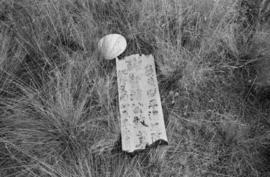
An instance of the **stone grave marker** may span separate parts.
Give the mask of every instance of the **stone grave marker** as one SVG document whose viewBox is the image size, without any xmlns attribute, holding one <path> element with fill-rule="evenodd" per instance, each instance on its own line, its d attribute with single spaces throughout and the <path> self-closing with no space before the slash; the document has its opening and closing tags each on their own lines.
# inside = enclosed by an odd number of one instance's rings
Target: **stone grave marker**
<svg viewBox="0 0 270 177">
<path fill-rule="evenodd" d="M 122 150 L 131 153 L 135 151 L 142 150 L 149 146 L 150 146 L 159 141 L 168 142 L 165 127 L 157 79 L 154 59 L 152 55 L 141 55 L 137 54 L 126 57 L 120 60 L 117 58 L 125 49 L 127 44 L 124 37 L 118 34 L 113 34 L 105 36 L 101 39 L 98 46 L 105 59 L 111 59 L 116 58 L 117 77 L 119 101 L 119 107 L 121 123 L 121 132 Z"/>
</svg>

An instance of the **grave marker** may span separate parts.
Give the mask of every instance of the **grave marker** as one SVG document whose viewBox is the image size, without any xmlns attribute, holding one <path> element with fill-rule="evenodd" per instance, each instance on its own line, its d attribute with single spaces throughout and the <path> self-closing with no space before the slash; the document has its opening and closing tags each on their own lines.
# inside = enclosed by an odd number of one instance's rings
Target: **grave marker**
<svg viewBox="0 0 270 177">
<path fill-rule="evenodd" d="M 121 54 L 125 49 L 123 51 L 123 46 L 126 44 L 122 37 L 114 34 L 114 35 L 111 41 L 110 36 L 104 37 L 99 44 L 99 48 L 103 54 L 105 58 L 109 59 L 116 58 L 117 77 L 119 101 L 119 105 L 121 124 L 121 130 L 122 150 L 128 152 L 133 152 L 137 150 L 142 150 L 160 140 L 168 143 L 165 127 L 164 120 L 159 91 L 155 67 L 154 59 L 152 55 L 147 56 L 138 54 L 125 57 L 126 58 L 120 60 L 116 57 Z M 105 41 L 109 41 L 107 45 Z M 109 53 L 106 49 L 110 49 Z"/>
</svg>

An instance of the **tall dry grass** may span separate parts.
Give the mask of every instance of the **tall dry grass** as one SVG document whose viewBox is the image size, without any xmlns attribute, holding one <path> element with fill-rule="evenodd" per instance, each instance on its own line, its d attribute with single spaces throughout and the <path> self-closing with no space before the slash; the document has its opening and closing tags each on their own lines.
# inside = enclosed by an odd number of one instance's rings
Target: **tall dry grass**
<svg viewBox="0 0 270 177">
<path fill-rule="evenodd" d="M 227 0 L 157 0 L 153 1 L 141 0 L 132 1 L 120 0 L 111 1 L 83 0 L 43 0 L 39 1 L 29 0 L 0 0 L 0 156 L 0 176 L 13 177 L 52 177 L 139 176 L 151 177 L 156 176 L 181 176 L 186 177 L 197 176 L 241 176 L 246 177 L 269 176 L 270 159 L 269 154 L 269 99 L 262 99 L 257 90 L 267 78 L 267 70 L 261 62 L 269 59 L 269 29 L 265 22 L 266 10 L 253 1 L 243 0 L 239 1 Z M 156 61 L 159 85 L 166 122 L 166 127 L 170 146 L 150 149 L 136 154 L 127 154 L 121 151 L 119 136 L 120 132 L 115 65 L 113 61 L 104 61 L 97 51 L 97 42 L 104 35 L 110 33 L 121 33 L 128 39 L 128 49 L 121 57 L 136 53 L 153 54 Z"/>
</svg>

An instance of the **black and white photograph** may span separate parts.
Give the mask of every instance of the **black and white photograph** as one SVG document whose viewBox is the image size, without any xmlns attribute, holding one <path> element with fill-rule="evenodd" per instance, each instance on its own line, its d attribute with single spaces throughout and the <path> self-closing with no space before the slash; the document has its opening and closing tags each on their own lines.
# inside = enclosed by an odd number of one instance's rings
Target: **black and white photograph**
<svg viewBox="0 0 270 177">
<path fill-rule="evenodd" d="M 270 0 L 0 0 L 0 177 L 270 177 Z"/>
</svg>

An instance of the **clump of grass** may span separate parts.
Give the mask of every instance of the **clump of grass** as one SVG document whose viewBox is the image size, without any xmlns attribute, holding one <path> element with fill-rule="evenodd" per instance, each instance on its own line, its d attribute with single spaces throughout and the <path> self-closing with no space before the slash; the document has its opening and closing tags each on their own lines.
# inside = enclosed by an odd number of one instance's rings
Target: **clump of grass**
<svg viewBox="0 0 270 177">
<path fill-rule="evenodd" d="M 247 0 L 231 1 L 220 0 L 186 1 L 149 1 L 145 0 L 127 1 L 123 0 L 111 1 L 81 1 L 71 0 L 41 1 L 21 0 L 21 1 L 0 1 L 0 157 L 0 176 L 48 176 L 52 177 L 121 176 L 240 176 L 251 177 L 269 175 L 269 122 L 266 118 L 269 116 L 268 99 L 260 100 L 256 94 L 257 85 L 267 85 L 267 70 L 267 43 L 268 29 L 260 19 L 259 6 Z M 169 146 L 153 148 L 136 154 L 127 154 L 121 151 L 120 134 L 115 64 L 109 61 L 104 61 L 97 51 L 97 41 L 102 35 L 113 32 L 122 34 L 127 38 L 129 47 L 121 57 L 136 53 L 153 54 L 155 58 L 169 142 Z M 251 17 L 246 12 L 253 12 Z"/>
</svg>

